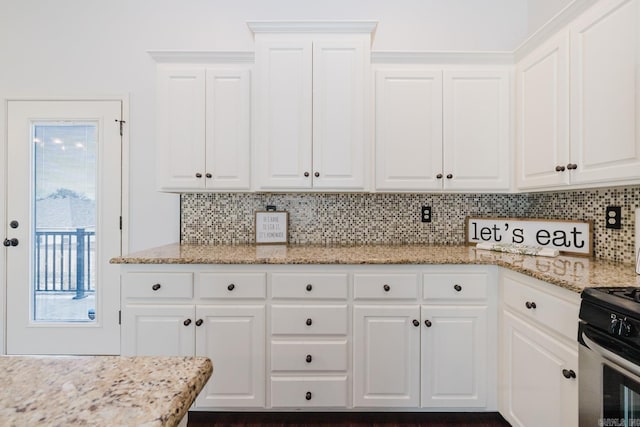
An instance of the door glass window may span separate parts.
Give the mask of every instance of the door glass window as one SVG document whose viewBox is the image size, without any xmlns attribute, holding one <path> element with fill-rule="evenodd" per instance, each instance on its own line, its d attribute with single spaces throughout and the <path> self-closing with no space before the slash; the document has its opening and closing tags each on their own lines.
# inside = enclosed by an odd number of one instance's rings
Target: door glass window
<svg viewBox="0 0 640 427">
<path fill-rule="evenodd" d="M 33 234 L 32 287 L 32 320 L 46 322 L 95 322 L 96 316 L 96 178 L 97 174 L 96 153 L 98 122 L 37 122 L 32 124 L 33 158 L 32 201 L 34 224 Z"/>
</svg>

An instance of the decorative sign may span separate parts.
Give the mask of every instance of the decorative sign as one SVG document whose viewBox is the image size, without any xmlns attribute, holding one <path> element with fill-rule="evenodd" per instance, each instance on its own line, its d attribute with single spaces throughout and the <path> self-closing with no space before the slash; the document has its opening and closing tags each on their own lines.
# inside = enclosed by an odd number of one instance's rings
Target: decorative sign
<svg viewBox="0 0 640 427">
<path fill-rule="evenodd" d="M 593 221 L 585 221 L 553 220 L 521 218 L 479 218 L 467 217 L 466 226 L 466 239 L 468 244 L 476 244 L 485 242 L 490 243 L 516 244 L 537 247 L 558 249 L 563 254 L 587 256 L 593 256 Z"/>
<path fill-rule="evenodd" d="M 287 243 L 288 239 L 288 212 L 284 211 L 255 211 L 255 240 L 257 244 L 278 244 Z"/>
</svg>

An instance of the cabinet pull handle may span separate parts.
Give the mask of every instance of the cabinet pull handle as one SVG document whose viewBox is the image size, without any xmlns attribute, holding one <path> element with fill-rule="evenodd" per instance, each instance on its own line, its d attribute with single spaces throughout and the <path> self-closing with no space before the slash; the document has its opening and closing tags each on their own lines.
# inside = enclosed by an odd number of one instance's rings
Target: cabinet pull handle
<svg viewBox="0 0 640 427">
<path fill-rule="evenodd" d="M 455 284 L 454 287 L 455 291 L 460 292 L 462 289 L 461 285 L 457 284 Z"/>
<path fill-rule="evenodd" d="M 187 319 L 183 322 L 184 326 L 189 326 L 191 324 L 192 320 L 191 319 Z"/>
<path fill-rule="evenodd" d="M 161 284 L 157 283 L 152 286 L 152 290 L 155 291 L 159 290 L 161 288 Z"/>
<path fill-rule="evenodd" d="M 304 174 L 304 177 L 309 177 L 309 172 L 304 172 L 303 176 Z"/>
<path fill-rule="evenodd" d="M 432 326 L 432 322 L 429 320 L 425 320 L 425 322 L 424 322 L 426 327 L 430 327 Z"/>
<path fill-rule="evenodd" d="M 421 323 L 417 320 L 415 318 L 412 322 L 415 327 L 418 327 L 420 324 Z"/>
<path fill-rule="evenodd" d="M 311 326 L 312 324 L 312 320 L 311 318 L 307 318 L 306 320 L 306 324 L 307 326 Z"/>
<path fill-rule="evenodd" d="M 561 165 L 557 165 L 555 169 L 557 172 L 561 172 L 565 171 L 565 167 Z"/>
<path fill-rule="evenodd" d="M 312 291 L 313 286 L 311 285 L 313 284 L 307 284 L 306 287 L 306 291 L 310 292 L 311 291 Z"/>
<path fill-rule="evenodd" d="M 312 361 L 312 356 L 310 355 L 306 355 L 306 358 L 305 359 L 307 363 L 311 363 Z"/>
<path fill-rule="evenodd" d="M 563 369 L 562 372 L 563 376 L 568 379 L 576 378 L 576 374 L 575 371 L 571 370 Z"/>
<path fill-rule="evenodd" d="M 441 179 L 443 178 L 443 174 L 442 173 L 438 173 L 436 176 L 437 179 Z"/>
<path fill-rule="evenodd" d="M 385 284 L 384 283 L 383 288 L 385 292 L 389 292 L 390 290 L 390 286 L 387 284 Z"/>
<path fill-rule="evenodd" d="M 536 303 L 535 302 L 531 302 L 527 301 L 525 304 L 526 308 L 529 309 L 536 309 L 537 307 Z"/>
<path fill-rule="evenodd" d="M 232 283 L 228 285 L 228 288 L 227 286 L 228 291 L 233 291 L 235 288 L 235 284 Z"/>
<path fill-rule="evenodd" d="M 446 178 L 448 179 L 452 179 L 453 177 L 453 175 L 451 174 L 447 174 Z"/>
<path fill-rule="evenodd" d="M 203 324 L 203 320 L 202 319 L 198 319 L 195 323 L 198 327 L 202 325 Z"/>
<path fill-rule="evenodd" d="M 206 178 L 212 178 L 212 174 L 210 173 L 206 173 Z"/>
<path fill-rule="evenodd" d="M 319 172 L 315 172 L 314 175 L 315 177 L 319 177 L 320 175 L 320 173 Z"/>
<path fill-rule="evenodd" d="M 196 173 L 195 176 L 197 178 L 201 178 L 202 176 L 202 174 L 200 173 Z"/>
<path fill-rule="evenodd" d="M 305 399 L 309 401 L 310 400 L 312 399 L 312 393 L 308 391 L 307 393 L 306 391 L 305 398 Z"/>
<path fill-rule="evenodd" d="M 570 162 L 567 166 L 568 171 L 569 170 L 574 170 L 578 168 L 577 164 L 571 163 Z"/>
</svg>

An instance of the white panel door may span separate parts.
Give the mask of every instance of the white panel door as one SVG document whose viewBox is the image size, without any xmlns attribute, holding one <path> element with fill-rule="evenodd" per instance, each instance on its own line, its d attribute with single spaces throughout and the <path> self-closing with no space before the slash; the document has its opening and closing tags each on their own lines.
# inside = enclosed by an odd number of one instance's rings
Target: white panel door
<svg viewBox="0 0 640 427">
<path fill-rule="evenodd" d="M 381 69 L 376 72 L 375 131 L 375 186 L 377 190 L 416 190 L 442 189 L 442 180 L 436 177 L 442 172 L 442 70 L 393 70 Z"/>
<path fill-rule="evenodd" d="M 353 385 L 355 407 L 417 407 L 419 403 L 420 380 L 420 308 L 416 305 L 388 306 L 375 306 L 355 305 L 354 313 L 353 338 L 354 342 Z"/>
<path fill-rule="evenodd" d="M 7 101 L 7 163 L 4 167 L 7 178 L 7 218 L 4 253 L 6 257 L 7 309 L 7 353 L 12 354 L 120 354 L 120 327 L 119 322 L 120 286 L 118 265 L 109 264 L 109 259 L 121 255 L 121 174 L 122 138 L 120 133 L 122 116 L 122 102 L 118 100 L 56 101 Z"/>
<path fill-rule="evenodd" d="M 422 354 L 422 367 L 421 406 L 426 407 L 453 408 L 470 407 L 483 408 L 487 405 L 488 338 L 486 306 L 422 306 L 422 338 L 421 342 Z"/>
<path fill-rule="evenodd" d="M 196 407 L 264 407 L 265 403 L 266 364 L 265 355 L 265 305 L 260 305 L 197 305 L 196 310 L 196 355 L 210 357 L 214 364 L 214 375 L 197 398 Z"/>
<path fill-rule="evenodd" d="M 312 41 L 296 41 L 268 42 L 256 40 L 256 76 L 255 139 L 256 155 L 253 160 L 257 173 L 255 187 L 259 189 L 303 189 L 312 187 Z"/>
<path fill-rule="evenodd" d="M 444 155 L 443 170 L 444 188 L 451 190 L 509 190 L 510 161 L 509 148 L 509 85 L 509 74 L 507 70 L 445 70 L 443 78 L 444 140 Z"/>
<path fill-rule="evenodd" d="M 517 185 L 519 189 L 540 188 L 569 184 L 570 171 L 565 167 L 570 163 L 569 150 L 569 36 L 568 31 L 563 31 L 546 42 L 520 62 L 517 68 L 518 90 L 518 99 L 517 103 L 518 117 Z"/>
<path fill-rule="evenodd" d="M 638 64 L 640 64 L 640 2 L 636 0 L 607 0 L 598 3 L 577 19 L 571 26 L 571 161 L 577 167 L 571 172 L 573 183 L 586 183 L 640 178 L 640 100 Z"/>
<path fill-rule="evenodd" d="M 503 311 L 503 360 L 502 373 L 507 392 L 502 403 L 501 414 L 514 426 L 524 427 L 537 426 L 578 426 L 578 379 L 568 379 L 563 376 L 563 369 L 577 371 L 578 359 L 577 350 L 569 348 L 545 333 L 521 320 L 508 311 Z"/>
<path fill-rule="evenodd" d="M 159 67 L 157 73 L 157 110 L 156 122 L 158 149 L 157 179 L 159 188 L 163 190 L 196 189 L 205 188 L 205 72 L 204 68 L 183 68 Z"/>
<path fill-rule="evenodd" d="M 369 145 L 365 138 L 365 114 L 366 108 L 365 90 L 368 86 L 368 70 L 365 59 L 366 45 L 365 41 L 343 42 L 316 41 L 313 45 L 313 187 L 320 189 L 340 189 L 363 190 L 365 186 L 365 148 Z"/>
<path fill-rule="evenodd" d="M 250 186 L 250 106 L 251 98 L 250 71 L 238 69 L 217 69 L 207 68 L 206 73 L 206 163 L 205 177 L 206 188 L 213 189 L 248 190 Z"/>
<path fill-rule="evenodd" d="M 122 355 L 129 356 L 193 356 L 195 349 L 195 329 L 194 320 L 195 310 L 193 305 L 146 305 L 128 305 L 124 308 L 122 322 Z"/>
</svg>

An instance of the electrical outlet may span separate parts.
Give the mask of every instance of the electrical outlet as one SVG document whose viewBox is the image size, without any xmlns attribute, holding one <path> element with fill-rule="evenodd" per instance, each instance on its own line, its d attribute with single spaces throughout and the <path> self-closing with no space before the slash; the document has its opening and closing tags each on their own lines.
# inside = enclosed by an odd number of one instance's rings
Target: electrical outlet
<svg viewBox="0 0 640 427">
<path fill-rule="evenodd" d="M 605 217 L 606 224 L 606 228 L 613 229 L 621 229 L 621 206 L 606 206 L 606 219 Z"/>
<path fill-rule="evenodd" d="M 429 206 L 422 206 L 421 211 L 421 222 L 425 222 L 430 223 L 432 219 L 432 214 L 431 207 Z"/>
</svg>

